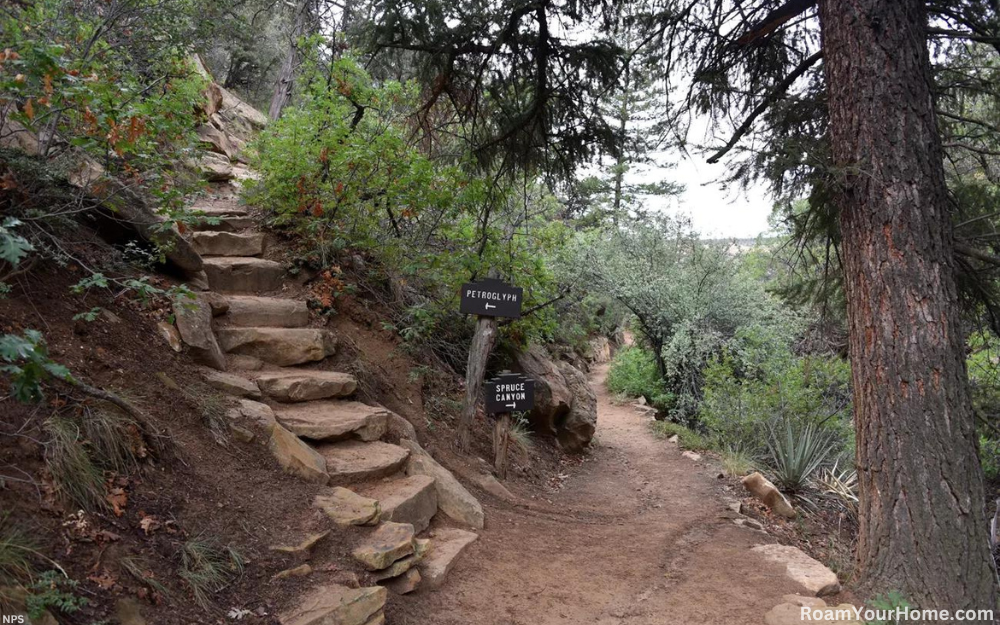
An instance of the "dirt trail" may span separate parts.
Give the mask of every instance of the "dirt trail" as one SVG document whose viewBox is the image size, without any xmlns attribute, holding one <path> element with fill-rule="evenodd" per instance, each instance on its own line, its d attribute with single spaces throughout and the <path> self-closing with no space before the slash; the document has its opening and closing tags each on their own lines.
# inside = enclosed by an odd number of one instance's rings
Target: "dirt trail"
<svg viewBox="0 0 1000 625">
<path fill-rule="evenodd" d="M 562 490 L 550 497 L 555 513 L 539 513 L 487 503 L 487 529 L 464 555 L 440 590 L 393 598 L 387 612 L 393 625 L 439 624 L 534 625 L 627 625 L 761 624 L 765 613 L 779 603 L 783 594 L 803 591 L 776 566 L 762 561 L 748 550 L 754 545 L 768 541 L 766 536 L 734 525 L 719 494 L 715 479 L 704 465 L 682 457 L 678 448 L 653 437 L 645 420 L 630 407 L 612 405 L 604 384 L 605 366 L 594 371 L 590 381 L 598 397 L 598 429 L 593 453 L 566 481 Z"/>
</svg>

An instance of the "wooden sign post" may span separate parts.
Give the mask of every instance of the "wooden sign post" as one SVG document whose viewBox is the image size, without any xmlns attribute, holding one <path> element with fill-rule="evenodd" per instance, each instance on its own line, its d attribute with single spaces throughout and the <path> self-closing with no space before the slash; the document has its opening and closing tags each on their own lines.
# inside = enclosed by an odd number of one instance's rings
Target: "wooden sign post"
<svg viewBox="0 0 1000 625">
<path fill-rule="evenodd" d="M 505 371 L 485 384 L 485 401 L 486 413 L 499 414 L 495 425 L 494 436 L 494 467 L 498 478 L 502 480 L 506 478 L 507 464 L 512 414 L 516 412 L 528 412 L 534 407 L 534 381 L 526 376 Z"/>
<path fill-rule="evenodd" d="M 523 295 L 523 289 L 509 285 L 498 279 L 492 277 L 462 285 L 460 311 L 467 314 L 474 314 L 478 316 L 476 327 L 469 354 L 466 375 L 466 393 L 459 424 L 459 446 L 464 451 L 469 451 L 471 442 L 471 427 L 475 414 L 476 406 L 483 382 L 488 357 L 496 338 L 497 330 L 497 317 L 520 318 Z"/>
</svg>

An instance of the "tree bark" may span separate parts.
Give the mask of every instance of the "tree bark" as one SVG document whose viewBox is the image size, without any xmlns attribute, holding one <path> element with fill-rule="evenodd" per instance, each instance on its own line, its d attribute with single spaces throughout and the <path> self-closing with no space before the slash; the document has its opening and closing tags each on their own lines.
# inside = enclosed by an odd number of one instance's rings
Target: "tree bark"
<svg viewBox="0 0 1000 625">
<path fill-rule="evenodd" d="M 496 420 L 494 432 L 494 467 L 496 475 L 500 480 L 505 480 L 507 473 L 507 464 L 511 425 L 511 417 L 510 413 L 502 413 Z"/>
<path fill-rule="evenodd" d="M 924 6 L 922 0 L 821 0 L 820 15 L 829 103 L 832 151 L 839 182 L 837 190 L 843 242 L 860 493 L 860 527 L 857 554 L 861 589 L 869 593 L 899 590 L 911 604 L 926 609 L 993 609 L 996 605 L 996 577 L 989 549 L 983 486 L 963 353 L 964 336 L 958 321 L 952 233 L 941 146 L 933 106 Z"/>
<path fill-rule="evenodd" d="M 274 121 L 280 118 L 282 111 L 291 99 L 295 78 L 295 72 L 300 60 L 299 39 L 305 34 L 310 15 L 310 0 L 302 0 L 297 8 L 290 37 L 289 48 L 278 74 L 269 108 L 269 119 Z"/>
<path fill-rule="evenodd" d="M 476 324 L 476 329 L 470 349 L 467 365 L 466 378 L 466 393 L 458 429 L 459 445 L 463 451 L 468 452 L 471 448 L 471 427 L 475 416 L 478 400 L 482 390 L 487 361 L 496 338 L 498 326 L 497 320 L 492 317 L 479 317 Z"/>
</svg>

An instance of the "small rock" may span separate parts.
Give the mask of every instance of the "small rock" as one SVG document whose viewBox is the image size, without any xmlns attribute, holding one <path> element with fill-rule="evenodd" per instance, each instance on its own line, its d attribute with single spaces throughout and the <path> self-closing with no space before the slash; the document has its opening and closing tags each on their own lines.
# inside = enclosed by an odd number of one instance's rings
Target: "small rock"
<svg viewBox="0 0 1000 625">
<path fill-rule="evenodd" d="M 179 353 L 183 350 L 183 346 L 180 334 L 174 326 L 164 321 L 159 321 L 156 326 L 160 334 L 168 344 L 172 350 Z"/>
<path fill-rule="evenodd" d="M 324 538 L 330 534 L 330 530 L 310 535 L 306 537 L 303 541 L 296 545 L 292 546 L 272 546 L 270 549 L 277 552 L 296 555 L 297 554 L 307 554 Z"/>
<path fill-rule="evenodd" d="M 328 494 L 315 496 L 313 505 L 321 510 L 339 526 L 344 527 L 354 525 L 374 525 L 379 522 L 381 509 L 379 501 L 361 496 L 346 488 L 340 487 L 334 487 Z"/>
<path fill-rule="evenodd" d="M 682 456 L 688 459 L 696 462 L 701 460 L 701 455 L 692 451 L 683 451 Z"/>
<path fill-rule="evenodd" d="M 421 581 L 421 576 L 418 570 L 412 568 L 401 575 L 385 582 L 384 585 L 391 591 L 396 594 L 403 595 L 411 593 L 417 589 Z"/>
<path fill-rule="evenodd" d="M 231 419 L 237 419 L 244 418 L 252 420 L 265 429 L 269 435 L 276 424 L 275 416 L 271 408 L 265 404 L 247 399 L 241 399 L 235 407 L 227 411 L 227 416 Z"/>
<path fill-rule="evenodd" d="M 215 292 L 207 292 L 203 294 L 203 296 L 210 306 L 213 317 L 221 316 L 229 311 L 230 303 L 228 299 L 222 294 Z"/>
<path fill-rule="evenodd" d="M 276 574 L 271 578 L 275 580 L 293 577 L 303 577 L 309 575 L 312 571 L 312 567 L 307 563 L 299 566 L 284 570 Z"/>
<path fill-rule="evenodd" d="M 353 557 L 360 562 L 370 571 L 375 571 L 387 568 L 396 561 L 414 553 L 414 529 L 412 525 L 404 523 L 385 522 L 380 526 L 352 552 Z"/>
<path fill-rule="evenodd" d="M 818 561 L 814 559 L 795 547 L 773 544 L 756 546 L 752 548 L 753 552 L 761 555 L 769 561 L 784 566 L 787 577 L 800 584 L 816 596 L 822 596 L 836 593 L 840 591 L 839 581 L 835 573 Z"/>
<path fill-rule="evenodd" d="M 251 443 L 255 437 L 255 433 L 248 429 L 233 422 L 229 422 L 229 428 L 234 438 L 240 442 L 245 443 Z"/>
<path fill-rule="evenodd" d="M 668 442 L 674 444 L 679 444 L 679 437 L 676 433 L 675 435 L 673 435 L 667 439 Z"/>
<path fill-rule="evenodd" d="M 271 437 L 269 443 L 269 448 L 281 467 L 288 473 L 299 477 L 307 481 L 325 484 L 329 481 L 329 475 L 326 470 L 326 459 L 296 436 L 281 426 L 275 424 L 271 430 Z"/>
<path fill-rule="evenodd" d="M 473 542 L 479 538 L 477 534 L 463 530 L 447 528 L 435 531 L 431 546 L 419 567 L 425 586 L 432 589 L 442 586 L 448 574 L 455 564 L 459 555 Z"/>
<path fill-rule="evenodd" d="M 775 513 L 786 518 L 792 519 L 796 518 L 797 514 L 791 504 L 777 488 L 762 475 L 758 471 L 742 479 L 742 484 L 755 496 L 771 509 Z"/>
<path fill-rule="evenodd" d="M 375 581 L 381 581 L 393 578 L 403 574 L 412 568 L 422 560 L 424 554 L 415 552 L 413 555 L 398 560 L 385 569 L 374 573 L 372 576 Z"/>
</svg>

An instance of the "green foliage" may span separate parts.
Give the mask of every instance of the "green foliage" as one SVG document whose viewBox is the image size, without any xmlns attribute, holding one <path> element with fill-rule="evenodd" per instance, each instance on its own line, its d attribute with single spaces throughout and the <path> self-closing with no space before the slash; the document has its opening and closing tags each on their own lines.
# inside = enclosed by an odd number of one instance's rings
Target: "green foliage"
<svg viewBox="0 0 1000 625">
<path fill-rule="evenodd" d="M 803 425 L 814 424 L 836 433 L 846 447 L 850 447 L 853 434 L 850 418 L 849 364 L 837 357 L 824 355 L 794 356 L 786 346 L 782 349 L 757 351 L 745 348 L 741 354 L 732 355 L 727 352 L 710 364 L 705 371 L 704 397 L 699 409 L 700 421 L 725 445 L 736 445 L 761 454 L 765 443 L 762 434 L 774 420 Z"/>
<path fill-rule="evenodd" d="M 12 392 L 16 400 L 27 403 L 40 401 L 43 397 L 42 383 L 49 377 L 65 380 L 72 380 L 72 376 L 68 369 L 49 358 L 47 348 L 41 333 L 34 330 L 26 330 L 23 335 L 6 334 L 0 337 L 0 361 L 8 364 L 0 367 L 0 371 L 10 376 Z"/>
<path fill-rule="evenodd" d="M 679 444 L 683 449 L 694 450 L 704 450 L 711 449 L 713 445 L 711 441 L 700 434 L 680 424 L 668 421 L 655 421 L 650 425 L 655 436 L 664 439 L 677 435 Z"/>
<path fill-rule="evenodd" d="M 812 478 L 837 451 L 839 444 L 834 435 L 812 423 L 801 425 L 791 421 L 782 421 L 773 427 L 768 441 L 769 461 L 775 486 L 786 492 L 797 493 L 804 491 L 811 483 Z"/>
<path fill-rule="evenodd" d="M 0 261 L 3 261 L 15 267 L 21 262 L 28 253 L 34 249 L 32 245 L 28 240 L 14 232 L 14 229 L 22 224 L 21 220 L 11 217 L 7 217 L 0 224 Z"/>
<path fill-rule="evenodd" d="M 911 609 L 913 607 L 899 591 L 891 591 L 884 595 L 876 595 L 870 602 L 870 608 L 879 612 L 886 613 L 895 613 L 897 609 Z M 890 620 L 886 620 L 872 621 L 865 624 L 867 625 L 897 625 L 898 621 L 895 619 Z"/>
<path fill-rule="evenodd" d="M 183 544 L 181 551 L 182 564 L 178 574 L 191 588 L 197 603 L 204 609 L 209 610 L 211 603 L 210 596 L 222 590 L 234 579 L 242 575 L 244 570 L 244 559 L 233 547 L 223 547 L 213 539 L 199 536 L 189 540 Z"/>
<path fill-rule="evenodd" d="M 84 597 L 77 596 L 76 591 L 79 584 L 76 580 L 67 578 L 57 571 L 51 570 L 40 574 L 27 588 L 26 604 L 28 615 L 31 619 L 39 619 L 46 610 L 54 609 L 65 614 L 72 614 L 77 612 L 88 604 L 89 600 Z"/>
<path fill-rule="evenodd" d="M 739 477 L 744 476 L 753 471 L 757 463 L 755 456 L 747 451 L 737 446 L 728 446 L 722 448 L 720 452 L 723 469 L 726 474 L 732 477 Z"/>
<path fill-rule="evenodd" d="M 1000 478 L 1000 441 L 989 438 L 984 435 L 980 435 L 979 440 L 979 451 L 980 461 L 985 477 L 989 480 L 994 481 Z"/>
<path fill-rule="evenodd" d="M 674 401 L 672 395 L 666 391 L 665 384 L 657 369 L 654 357 L 647 349 L 637 346 L 630 346 L 619 351 L 614 357 L 607 376 L 607 385 L 610 392 L 623 394 L 632 397 L 644 397 L 649 404 L 660 410 L 668 410 Z"/>
</svg>

